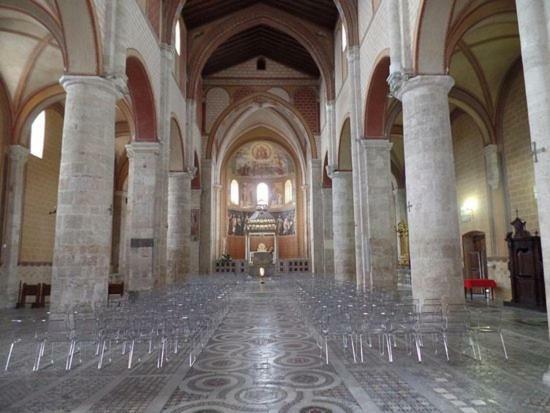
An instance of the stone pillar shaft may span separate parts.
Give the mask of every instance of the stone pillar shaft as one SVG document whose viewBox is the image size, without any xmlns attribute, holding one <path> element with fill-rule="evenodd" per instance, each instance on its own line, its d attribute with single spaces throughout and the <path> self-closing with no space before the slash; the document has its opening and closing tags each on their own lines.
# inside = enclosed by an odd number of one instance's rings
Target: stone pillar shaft
<svg viewBox="0 0 550 413">
<path fill-rule="evenodd" d="M 353 177 L 351 171 L 336 171 L 331 174 L 332 183 L 333 223 L 334 266 L 335 278 L 340 281 L 345 280 L 355 281 L 356 268 L 355 259 L 354 217 L 353 215 Z"/>
<path fill-rule="evenodd" d="M 309 207 L 310 227 L 311 253 L 313 272 L 319 274 L 324 273 L 324 260 L 323 211 L 322 188 L 323 173 L 322 168 L 322 161 L 318 159 L 311 160 L 311 179 L 309 199 Z"/>
<path fill-rule="evenodd" d="M 332 196 L 332 188 L 322 188 L 322 204 L 323 208 L 324 238 L 324 274 L 334 274 L 334 264 L 333 229 L 333 219 Z"/>
<path fill-rule="evenodd" d="M 23 211 L 25 176 L 25 166 L 28 159 L 29 150 L 22 146 L 14 145 L 9 147 L 8 151 L 9 161 L 9 166 L 7 178 L 6 216 L 2 255 L 2 272 L 0 280 L 0 308 L 14 308 L 17 302 L 19 280 L 17 268 L 20 248 L 21 230 Z"/>
<path fill-rule="evenodd" d="M 212 272 L 213 256 L 213 245 L 212 241 L 213 235 L 213 220 L 214 208 L 213 199 L 215 190 L 212 178 L 212 160 L 203 159 L 201 170 L 201 182 L 202 188 L 200 200 L 200 232 L 199 241 L 200 245 L 199 266 L 199 272 L 202 274 L 208 274 Z"/>
<path fill-rule="evenodd" d="M 156 227 L 155 223 L 157 184 L 157 176 L 160 146 L 158 142 L 134 142 L 126 146 L 129 162 L 128 191 L 127 218 L 127 242 L 129 243 L 127 269 L 127 285 L 129 291 L 140 291 L 153 288 L 158 282 L 158 276 L 155 272 L 155 254 L 157 250 Z"/>
<path fill-rule="evenodd" d="M 363 176 L 366 184 L 365 189 L 366 201 L 364 206 L 367 217 L 367 228 L 370 278 L 369 283 L 371 288 L 397 289 L 396 268 L 396 242 L 394 216 L 395 218 L 391 178 L 390 152 L 392 145 L 388 140 L 376 139 L 365 139 L 361 140 L 365 169 Z"/>
<path fill-rule="evenodd" d="M 453 84 L 452 78 L 448 76 L 418 76 L 403 83 L 398 95 L 403 104 L 406 180 L 407 197 L 410 204 L 409 223 L 412 286 L 413 296 L 421 301 L 431 298 L 438 298 L 452 303 L 464 301 L 455 174 L 448 99 L 448 93 Z"/>
<path fill-rule="evenodd" d="M 190 187 L 191 175 L 186 172 L 170 172 L 168 179 L 168 227 L 167 242 L 168 284 L 182 280 L 184 275 L 184 263 L 186 258 L 185 249 L 185 241 L 189 236 L 188 232 L 189 228 L 189 214 L 185 214 L 189 209 L 191 188 Z"/>
<path fill-rule="evenodd" d="M 67 311 L 76 306 L 94 307 L 106 303 L 111 252 L 112 214 L 114 167 L 115 110 L 118 91 L 112 82 L 99 77 L 89 76 L 65 76 L 60 80 L 67 93 L 62 143 L 56 224 L 56 234 L 52 273 L 51 313 Z"/>
<path fill-rule="evenodd" d="M 537 150 L 545 148 L 545 152 L 540 152 L 536 154 L 538 161 L 534 163 L 534 168 L 542 251 L 543 251 L 543 264 L 545 271 L 545 289 L 547 306 L 550 306 L 550 188 L 548 184 L 550 177 L 550 125 L 550 23 L 548 19 L 550 12 L 549 4 L 544 1 L 516 0 L 519 30 L 524 73 L 531 139 L 536 145 Z M 545 384 L 550 385 L 550 369 L 543 378 Z M 547 317 L 550 323 L 550 310 Z"/>
<path fill-rule="evenodd" d="M 360 69 L 360 53 L 359 46 L 348 47 L 347 57 L 348 59 L 350 90 L 351 90 L 350 114 L 350 123 L 352 160 L 353 192 L 355 195 L 353 198 L 355 251 L 356 273 L 356 279 L 357 285 L 364 285 L 369 262 L 367 240 L 364 233 L 365 217 L 365 207 L 361 193 L 363 174 L 362 165 L 360 155 L 359 141 L 362 136 L 362 122 L 363 116 L 362 109 L 362 105 Z"/>
</svg>

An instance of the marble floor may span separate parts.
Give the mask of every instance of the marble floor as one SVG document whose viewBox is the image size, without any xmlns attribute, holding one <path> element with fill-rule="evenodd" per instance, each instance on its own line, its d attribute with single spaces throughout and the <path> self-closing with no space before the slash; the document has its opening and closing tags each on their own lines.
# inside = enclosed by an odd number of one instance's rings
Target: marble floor
<svg viewBox="0 0 550 413">
<path fill-rule="evenodd" d="M 291 284 L 274 279 L 261 286 L 257 281 L 243 282 L 233 294 L 229 312 L 212 334 L 193 366 L 189 367 L 185 353 L 170 359 L 162 369 L 156 369 L 155 358 L 144 354 L 131 371 L 125 368 L 126 359 L 120 356 L 100 370 L 91 356 L 68 373 L 63 370 L 63 363 L 57 363 L 32 374 L 29 363 L 33 355 L 18 357 L 8 373 L 0 372 L 0 412 L 9 412 L 315 412 L 550 412 L 550 389 L 541 383 L 541 377 L 550 364 L 550 346 L 544 314 L 508 308 L 504 310 L 504 332 L 510 360 L 504 361 L 498 337 L 487 337 L 482 343 L 483 363 L 451 350 L 451 361 L 447 362 L 443 352 L 426 351 L 421 365 L 405 352 L 396 352 L 394 364 L 390 364 L 375 348 L 366 350 L 364 363 L 354 363 L 351 353 L 336 342 L 331 343 L 328 366 L 319 356 L 319 350 L 308 326 L 304 325 L 292 295 Z M 3 333 L 0 337 L 0 355 L 3 360 L 7 351 L 7 341 Z M 40 311 L 27 309 L 0 312 L 0 319 L 7 320 L 18 311 Z"/>
</svg>

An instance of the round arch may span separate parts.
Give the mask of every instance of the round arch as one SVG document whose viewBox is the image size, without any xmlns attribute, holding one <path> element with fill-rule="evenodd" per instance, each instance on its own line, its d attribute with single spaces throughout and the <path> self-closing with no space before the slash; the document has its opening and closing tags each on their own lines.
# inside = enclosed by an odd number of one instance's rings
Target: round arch
<svg viewBox="0 0 550 413">
<path fill-rule="evenodd" d="M 13 129 L 12 144 L 18 144 L 27 147 L 29 146 L 30 128 L 32 121 L 41 111 L 55 103 L 64 101 L 66 95 L 64 89 L 58 84 L 53 84 L 37 91 L 36 93 L 27 99 L 18 112 L 13 124 Z"/>
<path fill-rule="evenodd" d="M 319 68 L 325 87 L 328 100 L 332 100 L 334 96 L 334 86 L 332 80 L 333 57 L 329 48 L 323 45 L 317 40 L 319 36 L 304 26 L 300 19 L 276 9 L 260 4 L 247 8 L 217 21 L 215 26 L 201 36 L 202 41 L 197 42 L 194 46 L 189 59 L 192 63 L 189 75 L 189 86 L 188 93 L 192 96 L 199 96 L 199 89 L 203 69 L 213 52 L 228 39 L 237 34 L 251 28 L 262 25 L 278 30 L 294 38 L 309 52 Z"/>
<path fill-rule="evenodd" d="M 169 171 L 183 171 L 185 162 L 184 147 L 182 137 L 181 129 L 177 120 L 173 114 L 170 121 L 170 152 Z"/>
<path fill-rule="evenodd" d="M 423 0 L 417 24 L 414 42 L 414 71 L 418 74 L 441 74 L 446 72 L 445 61 L 446 41 L 454 4 L 456 0 Z"/>
<path fill-rule="evenodd" d="M 343 21 L 346 28 L 346 32 L 348 37 L 348 44 L 351 46 L 359 45 L 360 41 L 359 36 L 359 31 L 357 2 L 353 0 L 334 0 L 335 5 L 339 12 L 341 20 Z M 166 0 L 163 9 L 163 20 L 164 22 L 161 37 L 162 42 L 172 45 L 173 43 L 173 38 L 174 28 L 178 18 L 181 14 L 183 8 L 187 0 Z"/>
<path fill-rule="evenodd" d="M 387 101 L 387 97 L 389 93 L 389 86 L 386 80 L 389 74 L 390 59 L 386 51 L 378 60 L 371 75 L 367 92 L 365 107 L 364 126 L 364 136 L 368 138 L 382 138 L 386 136 L 385 129 Z"/>
<path fill-rule="evenodd" d="M 228 126 L 232 123 L 230 119 L 231 116 L 237 116 L 251 109 L 256 109 L 260 107 L 270 107 L 278 111 L 294 130 L 297 136 L 300 136 L 300 129 L 305 135 L 307 145 L 311 152 L 311 158 L 317 159 L 317 148 L 313 134 L 300 113 L 291 105 L 283 99 L 277 96 L 267 93 L 262 92 L 253 94 L 231 105 L 224 110 L 216 120 L 211 130 L 208 140 L 206 154 L 206 159 L 212 159 L 214 146 L 215 145 L 219 147 L 226 134 L 221 132 L 225 132 Z M 302 145 L 302 150 L 306 153 L 306 148 Z"/>
<path fill-rule="evenodd" d="M 135 129 L 134 141 L 157 141 L 158 137 L 157 132 L 157 122 L 154 96 L 149 76 L 143 63 L 136 51 L 131 51 L 126 60 L 126 74 L 128 79 L 127 83 L 130 96 L 132 111 Z"/>
<path fill-rule="evenodd" d="M 341 131 L 339 138 L 338 149 L 338 170 L 347 171 L 351 171 L 352 169 L 351 139 L 351 124 L 350 119 L 351 118 L 347 117 L 342 126 Z"/>
</svg>

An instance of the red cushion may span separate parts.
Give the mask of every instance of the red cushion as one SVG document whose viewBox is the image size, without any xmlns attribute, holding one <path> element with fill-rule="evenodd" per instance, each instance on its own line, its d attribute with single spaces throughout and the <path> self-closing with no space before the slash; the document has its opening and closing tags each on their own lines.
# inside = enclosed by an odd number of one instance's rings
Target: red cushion
<svg viewBox="0 0 550 413">
<path fill-rule="evenodd" d="M 472 288 L 496 288 L 497 286 L 495 281 L 491 279 L 465 279 L 464 282 L 464 287 L 469 289 Z"/>
</svg>

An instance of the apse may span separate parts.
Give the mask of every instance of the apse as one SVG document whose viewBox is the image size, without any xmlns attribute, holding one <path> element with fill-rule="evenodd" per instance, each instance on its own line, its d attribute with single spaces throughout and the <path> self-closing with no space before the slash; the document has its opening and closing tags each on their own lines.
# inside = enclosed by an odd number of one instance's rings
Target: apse
<svg viewBox="0 0 550 413">
<path fill-rule="evenodd" d="M 221 235 L 223 252 L 235 259 L 243 259 L 245 255 L 245 225 L 258 206 L 265 206 L 278 223 L 276 231 L 282 259 L 297 257 L 298 232 L 300 231 L 297 189 L 298 176 L 296 162 L 287 149 L 280 144 L 271 140 L 267 137 L 259 137 L 251 141 L 242 144 L 229 155 L 222 171 L 223 192 L 222 203 L 224 211 L 222 215 Z M 268 247 L 274 247 L 272 239 L 257 237 L 252 242 L 258 244 L 262 243 Z M 253 251 L 256 245 L 251 245 Z"/>
</svg>

